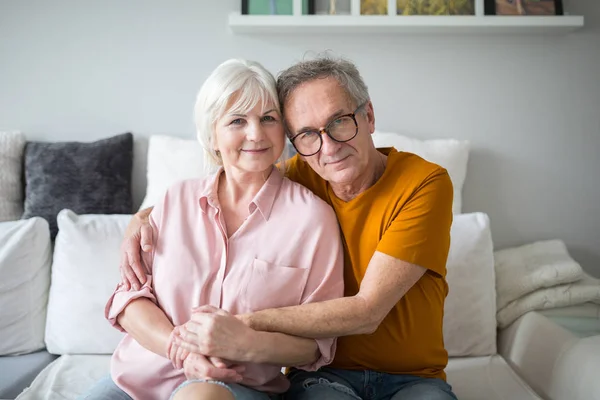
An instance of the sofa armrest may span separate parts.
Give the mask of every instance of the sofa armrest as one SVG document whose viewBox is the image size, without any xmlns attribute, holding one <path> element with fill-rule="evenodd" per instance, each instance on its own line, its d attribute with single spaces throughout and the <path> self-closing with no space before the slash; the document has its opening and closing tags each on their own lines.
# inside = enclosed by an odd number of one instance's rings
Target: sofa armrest
<svg viewBox="0 0 600 400">
<path fill-rule="evenodd" d="M 499 332 L 498 341 L 499 352 L 517 373 L 538 393 L 547 400 L 555 400 L 570 399 L 574 400 L 593 399 L 600 391 L 600 384 L 597 378 L 591 375 L 600 369 L 600 337 L 581 339 L 539 313 L 530 312 L 520 318 L 507 328 Z"/>
</svg>

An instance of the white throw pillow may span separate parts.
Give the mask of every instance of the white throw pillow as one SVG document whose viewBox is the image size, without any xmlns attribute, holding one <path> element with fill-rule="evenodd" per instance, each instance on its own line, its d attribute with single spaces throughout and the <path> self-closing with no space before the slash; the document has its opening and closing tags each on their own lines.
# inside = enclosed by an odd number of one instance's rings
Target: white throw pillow
<svg viewBox="0 0 600 400">
<path fill-rule="evenodd" d="M 56 238 L 52 271 L 52 284 L 50 290 L 46 331 L 46 343 L 48 351 L 53 354 L 112 354 L 123 334 L 109 324 L 104 315 L 105 305 L 120 280 L 119 266 L 121 242 L 127 225 L 132 215 L 78 215 L 70 210 L 62 210 L 57 217 L 59 231 Z"/>
<path fill-rule="evenodd" d="M 0 132 L 0 222 L 5 221 L 11 221 L 20 219 L 23 213 L 23 191 L 22 172 L 24 148 L 26 143 L 24 135 L 19 132 Z"/>
<path fill-rule="evenodd" d="M 454 139 L 443 139 L 421 140 L 394 133 L 376 131 L 373 135 L 373 140 L 376 147 L 393 147 L 400 151 L 409 152 L 417 155 L 428 161 L 439 165 L 447 170 L 452 181 L 454 190 L 453 207 L 453 211 L 456 215 L 462 212 L 462 191 L 466 176 L 470 145 L 469 141 L 462 141 Z"/>
<path fill-rule="evenodd" d="M 444 339 L 446 348 L 450 356 L 482 356 L 496 354 L 496 300 L 493 246 L 488 215 L 481 213 L 471 213 L 469 214 L 455 215 L 451 231 L 451 243 L 447 266 L 447 280 L 449 287 L 449 293 L 446 299 L 444 318 Z"/>
<path fill-rule="evenodd" d="M 48 222 L 38 216 L 31 219 L 0 223 L 0 355 L 21 354 L 32 352 L 44 348 L 44 328 L 46 320 L 46 308 L 50 283 L 51 253 L 51 243 Z"/>
<path fill-rule="evenodd" d="M 149 143 L 147 165 L 147 184 L 146 195 L 139 209 L 144 209 L 152 206 L 162 199 L 168 188 L 177 182 L 188 179 L 202 177 L 206 172 L 204 164 L 204 156 L 202 147 L 197 140 L 190 140 L 167 136 L 159 135 L 150 136 Z"/>
</svg>

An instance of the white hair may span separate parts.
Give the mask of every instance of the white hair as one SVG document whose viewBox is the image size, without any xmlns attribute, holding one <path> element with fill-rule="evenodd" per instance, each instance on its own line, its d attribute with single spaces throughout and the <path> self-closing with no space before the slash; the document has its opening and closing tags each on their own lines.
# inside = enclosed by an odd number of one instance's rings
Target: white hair
<svg viewBox="0 0 600 400">
<path fill-rule="evenodd" d="M 204 149 L 204 162 L 206 170 L 212 170 L 223 164 L 214 147 L 214 139 L 216 122 L 227 112 L 245 114 L 260 102 L 263 109 L 271 102 L 280 114 L 281 112 L 277 94 L 275 77 L 258 62 L 239 59 L 230 59 L 219 65 L 204 82 L 198 93 L 194 109 L 194 116 L 198 140 Z M 284 157 L 283 153 L 278 161 L 283 166 Z M 231 96 L 236 96 L 235 102 L 230 104 Z"/>
</svg>

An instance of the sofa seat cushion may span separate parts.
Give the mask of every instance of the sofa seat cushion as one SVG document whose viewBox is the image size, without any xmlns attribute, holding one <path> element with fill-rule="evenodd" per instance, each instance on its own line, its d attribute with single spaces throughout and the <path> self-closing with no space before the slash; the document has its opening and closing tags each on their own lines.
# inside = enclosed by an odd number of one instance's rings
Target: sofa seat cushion
<svg viewBox="0 0 600 400">
<path fill-rule="evenodd" d="M 16 398 L 22 400 L 44 400 L 61 399 L 65 400 L 76 399 L 79 395 L 83 393 L 101 378 L 109 374 L 110 363 L 111 355 L 63 355 L 45 368 L 36 378 L 29 387 Z"/>
<path fill-rule="evenodd" d="M 36 352 L 17 356 L 6 356 L 0 357 L 0 399 L 13 399 L 27 387 L 45 367 L 58 357 L 50 354 L 44 350 Z"/>
<path fill-rule="evenodd" d="M 448 382 L 452 385 L 454 392 L 460 400 L 477 400 L 481 399 L 492 400 L 515 400 L 541 399 L 510 367 L 502 357 L 498 355 L 483 357 L 451 358 L 446 370 Z"/>
<path fill-rule="evenodd" d="M 451 358 L 447 369 L 448 381 L 452 386 L 458 398 L 462 400 L 515 400 L 541 399 L 535 392 L 512 371 L 502 357 L 496 356 L 485 357 Z M 85 391 L 101 378 L 109 373 L 110 355 L 64 355 L 43 370 L 34 381 L 30 387 L 19 396 L 16 400 L 69 399 L 74 399 Z"/>
</svg>

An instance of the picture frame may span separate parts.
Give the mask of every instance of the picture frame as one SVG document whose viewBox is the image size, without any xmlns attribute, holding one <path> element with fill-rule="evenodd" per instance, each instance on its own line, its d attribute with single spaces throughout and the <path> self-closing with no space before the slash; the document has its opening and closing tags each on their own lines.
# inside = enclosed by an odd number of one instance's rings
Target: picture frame
<svg viewBox="0 0 600 400">
<path fill-rule="evenodd" d="M 241 11 L 242 15 L 293 15 L 293 0 L 241 0 Z M 315 14 L 315 0 L 302 0 L 302 14 L 307 15 Z"/>
<path fill-rule="evenodd" d="M 360 15 L 388 15 L 388 0 L 360 0 Z"/>
<path fill-rule="evenodd" d="M 474 16 L 476 12 L 476 0 L 439 0 L 435 1 L 423 0 L 396 0 L 396 14 L 404 16 L 413 15 L 446 16 L 456 16 L 463 15 Z"/>
<path fill-rule="evenodd" d="M 314 0 L 314 6 L 315 14 L 320 15 L 351 15 L 351 0 Z"/>
<path fill-rule="evenodd" d="M 486 15 L 510 16 L 541 16 L 564 15 L 563 5 L 562 0 L 485 0 L 484 6 Z"/>
</svg>

